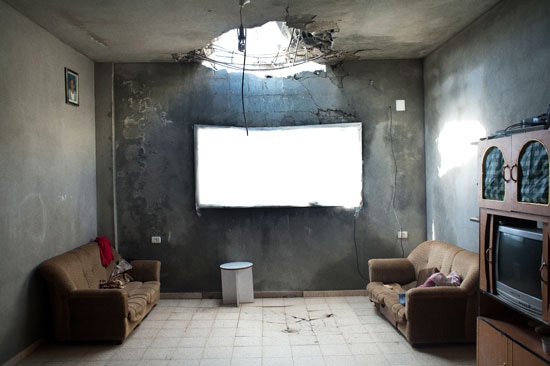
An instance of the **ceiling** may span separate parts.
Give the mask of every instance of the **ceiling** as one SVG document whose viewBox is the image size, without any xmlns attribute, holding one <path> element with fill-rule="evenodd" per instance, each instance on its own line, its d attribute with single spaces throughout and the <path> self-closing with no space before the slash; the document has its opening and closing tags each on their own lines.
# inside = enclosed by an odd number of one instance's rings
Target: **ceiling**
<svg viewBox="0 0 550 366">
<path fill-rule="evenodd" d="M 50 0 L 46 1 L 30 0 L 3 0 L 67 44 L 96 62 L 173 62 L 172 53 L 185 53 L 202 48 L 224 32 L 239 26 L 240 0 Z M 286 21 L 288 25 L 312 32 L 334 29 L 333 38 L 333 48 L 354 59 L 399 59 L 422 58 L 438 47 L 500 1 L 499 0 L 251 0 L 242 9 L 244 27 L 252 28 L 271 20 Z"/>
</svg>

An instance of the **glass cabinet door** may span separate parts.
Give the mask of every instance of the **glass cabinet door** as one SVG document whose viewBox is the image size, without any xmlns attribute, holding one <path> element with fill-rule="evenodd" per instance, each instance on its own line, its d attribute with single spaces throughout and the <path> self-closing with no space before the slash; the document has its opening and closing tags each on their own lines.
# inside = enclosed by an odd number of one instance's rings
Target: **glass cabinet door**
<svg viewBox="0 0 550 366">
<path fill-rule="evenodd" d="M 510 192 L 511 200 L 513 205 L 512 210 L 515 211 L 547 216 L 550 216 L 549 173 L 549 161 L 548 150 L 550 146 L 550 131 L 545 130 L 522 134 L 512 135 L 512 155 L 514 163 L 511 170 L 511 175 L 512 181 L 515 185 L 511 187 Z"/>
<path fill-rule="evenodd" d="M 505 178 L 503 174 L 505 171 L 505 160 L 502 152 L 498 147 L 494 146 L 487 149 L 482 166 L 483 173 L 482 190 L 482 198 L 484 199 L 500 201 L 504 201 L 505 195 Z"/>
<path fill-rule="evenodd" d="M 549 202 L 549 168 L 548 153 L 545 146 L 540 141 L 531 141 L 524 145 L 522 150 L 518 158 L 517 196 L 519 202 L 541 204 L 547 205 Z"/>
<path fill-rule="evenodd" d="M 480 167 L 478 185 L 478 203 L 479 207 L 492 208 L 507 211 L 511 209 L 509 206 L 510 199 L 511 167 L 510 162 L 511 140 L 508 136 L 501 138 L 490 139 L 478 141 L 478 163 Z"/>
</svg>

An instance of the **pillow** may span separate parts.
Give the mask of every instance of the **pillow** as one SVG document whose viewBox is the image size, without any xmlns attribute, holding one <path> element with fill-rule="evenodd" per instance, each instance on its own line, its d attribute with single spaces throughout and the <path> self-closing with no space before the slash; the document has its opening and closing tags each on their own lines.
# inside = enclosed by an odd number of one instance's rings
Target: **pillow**
<svg viewBox="0 0 550 366">
<path fill-rule="evenodd" d="M 454 271 L 452 271 L 447 277 L 447 278 L 449 281 L 451 286 L 460 286 L 461 282 L 461 278 L 459 274 Z"/>
<path fill-rule="evenodd" d="M 121 259 L 114 269 L 111 273 L 107 281 L 100 280 L 99 288 L 125 288 L 123 286 L 134 279 L 125 271 L 127 271 L 132 268 L 131 264 L 126 261 L 125 259 Z"/>
<path fill-rule="evenodd" d="M 439 272 L 439 270 L 435 267 L 429 267 L 431 268 L 427 268 L 419 270 L 417 277 L 417 285 L 419 285 L 424 284 L 429 277 L 433 274 Z"/>
<path fill-rule="evenodd" d="M 460 276 L 453 270 L 449 275 L 445 276 L 444 274 L 440 272 L 432 274 L 423 284 L 418 287 L 449 286 L 459 286 L 461 282 Z"/>
<path fill-rule="evenodd" d="M 133 279 L 129 274 L 125 273 L 115 274 L 114 270 L 108 281 L 102 280 L 100 280 L 100 282 L 99 287 L 103 289 L 108 288 L 120 288 L 118 289 L 124 288 L 125 284 L 126 284 L 132 281 Z"/>
<path fill-rule="evenodd" d="M 118 273 L 122 273 L 127 271 L 133 268 L 131 264 L 124 259 L 121 259 L 116 266 Z"/>
</svg>

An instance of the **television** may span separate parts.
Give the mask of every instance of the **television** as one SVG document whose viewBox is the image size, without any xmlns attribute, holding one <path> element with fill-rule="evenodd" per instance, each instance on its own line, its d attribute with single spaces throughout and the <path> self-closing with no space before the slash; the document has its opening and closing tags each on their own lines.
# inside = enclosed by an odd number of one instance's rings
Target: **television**
<svg viewBox="0 0 550 366">
<path fill-rule="evenodd" d="M 503 302 L 519 311 L 536 319 L 542 320 L 542 283 L 540 275 L 540 270 L 542 262 L 543 236 L 542 229 L 499 225 L 497 235 L 495 264 L 496 296 Z"/>
</svg>

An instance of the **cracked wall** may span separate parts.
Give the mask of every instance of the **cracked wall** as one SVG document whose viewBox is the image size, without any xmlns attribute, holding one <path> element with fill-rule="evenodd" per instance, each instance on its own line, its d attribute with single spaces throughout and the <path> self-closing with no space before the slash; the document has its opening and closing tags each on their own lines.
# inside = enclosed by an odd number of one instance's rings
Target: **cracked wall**
<svg viewBox="0 0 550 366">
<path fill-rule="evenodd" d="M 296 208 L 204 209 L 200 217 L 195 213 L 194 190 L 194 124 L 231 125 L 244 126 L 241 108 L 241 74 L 216 71 L 197 65 L 167 64 L 116 64 L 114 73 L 117 209 L 119 251 L 128 258 L 154 258 L 162 261 L 162 292 L 204 292 L 221 290 L 219 267 L 222 262 L 246 260 L 254 262 L 254 285 L 256 291 L 288 291 L 362 289 L 366 286 L 367 262 L 368 258 L 406 254 L 425 238 L 425 208 L 422 95 L 422 67 L 419 61 L 348 62 L 324 73 L 303 73 L 287 78 L 260 78 L 246 74 L 244 90 L 247 122 L 251 126 L 288 126 L 327 123 L 363 122 L 364 198 L 365 206 L 354 223 L 354 211 L 335 208 Z M 402 245 L 396 238 L 396 212 L 411 238 Z M 388 107 L 395 103 L 395 99 L 407 99 L 407 112 L 390 116 Z M 395 167 L 390 148 L 391 140 L 397 159 L 397 190 L 393 192 Z M 152 235 L 162 236 L 162 244 L 156 246 L 150 243 Z"/>
</svg>

